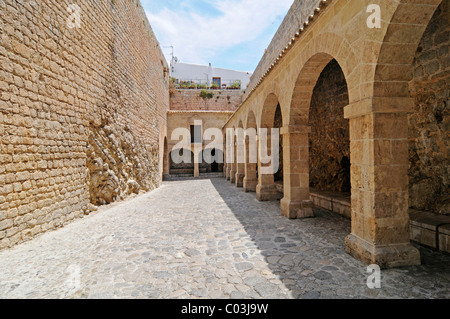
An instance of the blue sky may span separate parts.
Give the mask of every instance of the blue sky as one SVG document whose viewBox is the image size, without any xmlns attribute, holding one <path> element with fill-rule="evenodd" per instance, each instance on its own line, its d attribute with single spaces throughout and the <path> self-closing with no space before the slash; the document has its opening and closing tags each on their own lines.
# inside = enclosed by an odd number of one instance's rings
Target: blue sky
<svg viewBox="0 0 450 319">
<path fill-rule="evenodd" d="M 167 59 L 170 60 L 171 49 L 163 47 L 174 46 L 174 53 L 180 62 L 202 64 L 212 63 L 213 66 L 236 70 L 253 72 L 262 56 L 293 2 L 292 0 L 141 0 L 150 22 Z"/>
</svg>

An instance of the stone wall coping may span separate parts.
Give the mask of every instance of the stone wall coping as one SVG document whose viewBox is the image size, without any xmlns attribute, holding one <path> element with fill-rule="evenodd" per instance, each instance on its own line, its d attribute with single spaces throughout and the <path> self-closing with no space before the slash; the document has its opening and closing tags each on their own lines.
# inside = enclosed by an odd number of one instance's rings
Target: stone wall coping
<svg viewBox="0 0 450 319">
<path fill-rule="evenodd" d="M 233 111 L 229 111 L 203 110 L 170 110 L 169 109 L 168 114 L 175 114 L 179 113 L 188 114 L 203 113 L 207 113 L 211 114 L 212 113 L 227 114 L 231 114 L 235 113 Z"/>
<path fill-rule="evenodd" d="M 450 236 L 450 224 L 445 224 L 447 225 L 444 225 L 440 227 L 439 228 L 439 232 L 440 234 L 444 234 L 448 236 Z"/>
</svg>

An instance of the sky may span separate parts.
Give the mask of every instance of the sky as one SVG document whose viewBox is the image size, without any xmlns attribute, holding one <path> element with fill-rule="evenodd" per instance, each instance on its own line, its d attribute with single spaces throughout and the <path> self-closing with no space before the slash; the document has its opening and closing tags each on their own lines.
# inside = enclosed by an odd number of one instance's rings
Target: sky
<svg viewBox="0 0 450 319">
<path fill-rule="evenodd" d="M 254 71 L 293 2 L 293 0 L 141 0 L 155 34 L 168 61 L 171 59 L 172 49 L 167 47 L 173 46 L 175 55 L 180 62 L 207 65 L 211 62 L 214 67 L 250 72 Z"/>
</svg>

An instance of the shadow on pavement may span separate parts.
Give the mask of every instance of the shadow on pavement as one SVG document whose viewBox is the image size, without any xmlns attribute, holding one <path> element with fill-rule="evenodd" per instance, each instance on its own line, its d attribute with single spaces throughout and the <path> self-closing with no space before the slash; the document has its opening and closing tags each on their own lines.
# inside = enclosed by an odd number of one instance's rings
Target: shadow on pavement
<svg viewBox="0 0 450 319">
<path fill-rule="evenodd" d="M 272 272 L 277 275 L 287 288 L 291 291 L 294 298 L 450 298 L 450 256 L 419 246 L 422 258 L 422 265 L 392 269 L 382 271 L 382 289 L 368 289 L 367 284 L 367 266 L 345 253 L 345 238 L 351 231 L 350 220 L 336 214 L 320 209 L 315 209 L 315 217 L 301 220 L 290 220 L 280 215 L 279 201 L 271 202 L 258 202 L 254 193 L 246 193 L 223 179 L 212 178 L 211 182 L 227 205 L 242 225 L 264 257 Z"/>
</svg>

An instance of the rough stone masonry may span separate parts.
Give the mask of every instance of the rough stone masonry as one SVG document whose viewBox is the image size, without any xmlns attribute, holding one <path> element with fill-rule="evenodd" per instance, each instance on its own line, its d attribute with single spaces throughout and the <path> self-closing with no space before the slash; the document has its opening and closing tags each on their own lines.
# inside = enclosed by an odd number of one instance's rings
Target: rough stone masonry
<svg viewBox="0 0 450 319">
<path fill-rule="evenodd" d="M 160 165 L 161 140 L 164 136 L 169 98 L 168 68 L 139 0 L 76 1 L 80 24 L 74 28 L 68 8 L 75 2 L 67 0 L 0 0 L 0 240 L 0 249 L 13 246 L 38 234 L 61 226 L 95 209 L 93 205 L 105 204 L 124 198 L 130 194 L 155 189 L 161 182 L 162 169 Z"/>
</svg>

